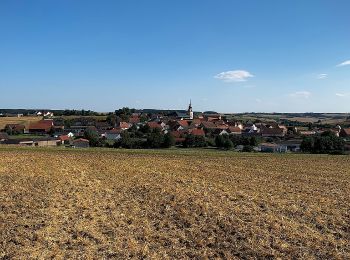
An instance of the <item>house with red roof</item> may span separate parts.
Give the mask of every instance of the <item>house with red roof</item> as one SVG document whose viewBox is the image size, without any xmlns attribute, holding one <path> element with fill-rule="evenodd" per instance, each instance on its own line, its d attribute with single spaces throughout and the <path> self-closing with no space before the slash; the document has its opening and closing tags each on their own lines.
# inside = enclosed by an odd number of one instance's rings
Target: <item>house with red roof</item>
<svg viewBox="0 0 350 260">
<path fill-rule="evenodd" d="M 123 129 L 121 130 L 126 130 L 130 128 L 131 126 L 131 124 L 127 122 L 120 122 L 119 124 L 119 128 Z"/>
<path fill-rule="evenodd" d="M 54 126 L 54 124 L 53 120 L 41 120 L 37 122 L 30 123 L 28 130 L 29 130 L 29 133 L 43 133 L 41 134 L 49 133 Z"/>
<path fill-rule="evenodd" d="M 201 127 L 205 129 L 216 129 L 217 127 L 213 122 L 205 121 L 204 121 L 200 124 L 200 128 Z"/>
<path fill-rule="evenodd" d="M 132 124 L 136 124 L 140 123 L 140 117 L 138 116 L 133 116 L 129 118 L 129 123 Z"/>
<path fill-rule="evenodd" d="M 67 135 L 62 135 L 58 137 L 58 138 L 62 145 L 63 144 L 69 144 L 71 140 L 71 138 Z"/>
<path fill-rule="evenodd" d="M 350 137 L 350 128 L 342 128 L 340 131 L 339 136 L 342 137 L 346 138 Z"/>
<path fill-rule="evenodd" d="M 242 133 L 242 129 L 239 127 L 233 126 L 231 126 L 227 128 L 227 132 L 230 134 L 235 135 L 240 135 Z"/>
<path fill-rule="evenodd" d="M 157 129 L 163 130 L 166 124 L 164 122 L 150 121 L 152 122 L 148 122 L 147 125 L 152 129 L 159 128 Z"/>
<path fill-rule="evenodd" d="M 74 147 L 79 148 L 88 148 L 89 146 L 89 140 L 82 138 L 80 138 L 73 141 L 73 143 Z"/>
<path fill-rule="evenodd" d="M 194 128 L 196 129 L 191 129 L 189 130 L 189 134 L 196 136 L 205 136 L 205 133 L 203 129 Z"/>
</svg>

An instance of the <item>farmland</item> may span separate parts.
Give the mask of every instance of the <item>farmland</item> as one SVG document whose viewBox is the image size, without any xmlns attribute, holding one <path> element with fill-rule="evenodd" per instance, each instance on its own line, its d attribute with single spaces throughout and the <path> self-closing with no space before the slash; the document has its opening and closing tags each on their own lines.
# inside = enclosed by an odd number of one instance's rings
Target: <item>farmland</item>
<svg viewBox="0 0 350 260">
<path fill-rule="evenodd" d="M 1 148 L 0 150 L 0 258 L 8 259 L 51 258 L 149 258 L 153 259 L 196 258 L 263 258 L 346 259 L 350 258 L 350 156 L 302 155 L 269 155 L 197 150 L 112 150 L 95 149 L 83 150 Z"/>
<path fill-rule="evenodd" d="M 40 120 L 41 119 L 40 117 L 32 116 L 26 116 L 24 117 L 0 117 L 0 130 L 6 128 L 4 127 L 8 124 L 24 124 L 27 129 L 29 125 L 31 122 L 36 122 Z"/>
</svg>

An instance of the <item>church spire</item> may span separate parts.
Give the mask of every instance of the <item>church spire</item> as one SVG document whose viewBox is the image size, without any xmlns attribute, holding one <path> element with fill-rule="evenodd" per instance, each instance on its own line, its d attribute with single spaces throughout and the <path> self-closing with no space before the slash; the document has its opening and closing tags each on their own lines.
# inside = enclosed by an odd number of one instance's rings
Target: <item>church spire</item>
<svg viewBox="0 0 350 260">
<path fill-rule="evenodd" d="M 192 109 L 191 98 L 190 101 L 188 109 L 189 118 L 192 120 L 193 118 L 193 110 Z"/>
</svg>

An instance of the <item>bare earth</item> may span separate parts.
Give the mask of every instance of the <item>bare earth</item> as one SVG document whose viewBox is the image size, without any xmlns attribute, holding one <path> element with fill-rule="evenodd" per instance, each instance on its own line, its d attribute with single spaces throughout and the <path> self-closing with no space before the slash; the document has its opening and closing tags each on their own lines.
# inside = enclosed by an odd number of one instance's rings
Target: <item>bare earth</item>
<svg viewBox="0 0 350 260">
<path fill-rule="evenodd" d="M 0 148 L 0 259 L 45 259 L 52 258 L 109 259 L 142 258 L 155 259 L 224 258 L 259 258 L 350 259 L 350 156 L 276 155 L 265 155 L 237 154 L 229 152 L 189 151 L 131 151 L 31 149 Z"/>
</svg>

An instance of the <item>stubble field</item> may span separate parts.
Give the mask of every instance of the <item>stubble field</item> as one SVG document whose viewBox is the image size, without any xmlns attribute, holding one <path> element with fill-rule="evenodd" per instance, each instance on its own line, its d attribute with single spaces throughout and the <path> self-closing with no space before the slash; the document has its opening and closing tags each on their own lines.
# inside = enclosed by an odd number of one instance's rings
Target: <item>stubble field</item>
<svg viewBox="0 0 350 260">
<path fill-rule="evenodd" d="M 131 151 L 31 149 L 0 148 L 0 259 L 65 259 L 69 258 L 84 259 L 179 259 L 258 258 L 350 259 L 350 156 L 276 155 L 235 154 L 230 152 L 200 151 Z"/>
<path fill-rule="evenodd" d="M 29 127 L 30 123 L 39 121 L 42 118 L 38 117 L 31 117 L 27 116 L 29 117 L 0 117 L 0 130 L 3 129 L 4 129 L 7 124 L 23 124 L 27 128 Z"/>
</svg>

